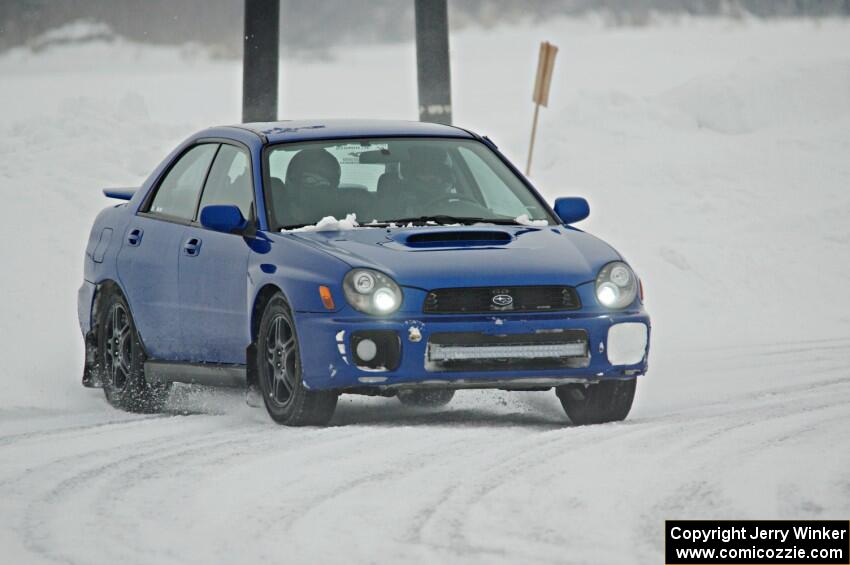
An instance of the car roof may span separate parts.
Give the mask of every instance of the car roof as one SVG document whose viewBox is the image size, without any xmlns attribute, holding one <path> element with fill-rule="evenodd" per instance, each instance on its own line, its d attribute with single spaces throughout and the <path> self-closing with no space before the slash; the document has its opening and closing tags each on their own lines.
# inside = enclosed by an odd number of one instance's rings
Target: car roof
<svg viewBox="0 0 850 565">
<path fill-rule="evenodd" d="M 240 124 L 232 127 L 250 130 L 264 138 L 266 143 L 275 143 L 327 139 L 369 137 L 447 137 L 474 138 L 472 134 L 463 129 L 447 125 L 424 122 L 394 120 L 330 119 L 328 120 L 291 120 L 271 122 L 260 122 Z"/>
</svg>

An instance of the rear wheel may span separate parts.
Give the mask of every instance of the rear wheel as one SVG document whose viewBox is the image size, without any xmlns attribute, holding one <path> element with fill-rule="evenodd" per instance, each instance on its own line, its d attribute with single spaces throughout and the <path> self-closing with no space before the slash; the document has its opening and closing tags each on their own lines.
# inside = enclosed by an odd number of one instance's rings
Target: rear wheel
<svg viewBox="0 0 850 565">
<path fill-rule="evenodd" d="M 117 408 L 133 412 L 152 413 L 161 411 L 168 397 L 169 386 L 165 384 L 147 382 L 144 371 L 145 354 L 127 303 L 118 290 L 108 289 L 101 299 L 99 306 L 98 334 L 98 357 L 105 396 L 111 405 Z"/>
<path fill-rule="evenodd" d="M 271 299 L 262 317 L 257 342 L 257 365 L 259 385 L 265 405 L 270 416 L 277 423 L 291 426 L 326 425 L 333 415 L 337 402 L 338 394 L 332 391 L 310 391 L 303 386 L 298 340 L 291 312 L 283 296 L 279 294 Z"/>
<path fill-rule="evenodd" d="M 452 400 L 455 392 L 453 389 L 409 389 L 398 391 L 398 399 L 404 404 L 408 406 L 425 407 L 438 407 L 446 405 Z"/>
<path fill-rule="evenodd" d="M 620 380 L 609 380 L 589 385 L 575 384 L 560 386 L 556 388 L 557 395 L 569 419 L 576 425 L 596 424 L 624 420 L 629 413 L 635 393 L 637 378 Z"/>
</svg>

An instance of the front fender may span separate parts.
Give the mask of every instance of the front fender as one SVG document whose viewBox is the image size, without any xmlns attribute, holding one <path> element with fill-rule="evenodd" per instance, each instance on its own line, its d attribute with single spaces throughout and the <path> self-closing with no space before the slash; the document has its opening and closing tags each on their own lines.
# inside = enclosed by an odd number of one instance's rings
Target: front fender
<svg viewBox="0 0 850 565">
<path fill-rule="evenodd" d="M 268 285 L 273 285 L 282 291 L 294 312 L 329 312 L 320 299 L 319 286 L 324 285 L 330 288 L 335 306 L 334 312 L 346 306 L 342 288 L 342 279 L 352 266 L 340 259 L 297 240 L 291 236 L 274 234 L 270 235 L 261 231 L 257 238 L 249 268 L 249 304 L 254 305 L 261 290 Z"/>
</svg>

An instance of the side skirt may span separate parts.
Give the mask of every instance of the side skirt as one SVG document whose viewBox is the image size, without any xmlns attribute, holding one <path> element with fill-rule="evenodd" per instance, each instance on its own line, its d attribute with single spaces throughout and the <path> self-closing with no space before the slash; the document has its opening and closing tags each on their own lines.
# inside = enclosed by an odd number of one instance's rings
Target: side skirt
<svg viewBox="0 0 850 565">
<path fill-rule="evenodd" d="M 223 387 L 244 387 L 247 383 L 247 369 L 246 365 L 228 364 L 198 363 L 189 363 L 149 360 L 144 363 L 145 378 L 153 382 L 170 383 L 174 382 Z"/>
</svg>

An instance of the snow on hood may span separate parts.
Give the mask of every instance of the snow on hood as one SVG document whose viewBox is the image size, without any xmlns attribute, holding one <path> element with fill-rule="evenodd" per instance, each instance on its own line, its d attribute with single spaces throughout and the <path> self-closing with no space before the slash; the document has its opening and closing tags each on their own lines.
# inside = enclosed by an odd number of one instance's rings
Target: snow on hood
<svg viewBox="0 0 850 565">
<path fill-rule="evenodd" d="M 332 216 L 327 216 L 323 218 L 315 224 L 289 230 L 282 229 L 281 232 L 289 232 L 332 231 L 349 230 L 358 227 L 359 225 L 356 219 L 356 214 L 352 213 L 347 215 L 344 219 L 338 219 Z"/>
<path fill-rule="evenodd" d="M 531 220 L 527 214 L 522 214 L 514 219 L 518 224 L 526 226 L 533 226 L 540 227 L 547 226 L 548 222 L 545 220 Z"/>
<path fill-rule="evenodd" d="M 457 286 L 523 285 L 532 284 L 563 284 L 576 285 L 593 280 L 601 266 L 620 257 L 608 244 L 584 232 L 559 226 L 544 227 L 524 226 L 487 226 L 487 230 L 509 235 L 504 242 L 451 243 L 428 246 L 406 244 L 407 237 L 414 233 L 440 234 L 449 232 L 482 231 L 482 225 L 454 227 L 447 226 L 408 228 L 362 228 L 340 231 L 310 231 L 288 232 L 303 241 L 355 267 L 375 268 L 390 275 L 401 285 L 425 288 Z"/>
</svg>

